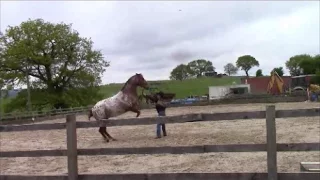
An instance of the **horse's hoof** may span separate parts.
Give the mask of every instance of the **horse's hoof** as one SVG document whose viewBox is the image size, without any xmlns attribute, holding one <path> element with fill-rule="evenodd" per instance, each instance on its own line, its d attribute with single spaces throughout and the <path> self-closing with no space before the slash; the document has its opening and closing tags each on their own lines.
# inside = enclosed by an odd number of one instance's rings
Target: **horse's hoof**
<svg viewBox="0 0 320 180">
<path fill-rule="evenodd" d="M 116 141 L 118 140 L 113 138 L 113 139 L 111 140 Z"/>
</svg>

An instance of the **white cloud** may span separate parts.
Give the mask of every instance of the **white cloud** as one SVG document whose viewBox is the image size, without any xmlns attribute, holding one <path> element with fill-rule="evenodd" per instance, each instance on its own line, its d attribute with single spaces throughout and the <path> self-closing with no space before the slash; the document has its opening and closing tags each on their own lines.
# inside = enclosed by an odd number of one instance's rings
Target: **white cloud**
<svg viewBox="0 0 320 180">
<path fill-rule="evenodd" d="M 229 62 L 235 62 L 238 56 L 250 54 L 260 61 L 260 67 L 266 75 L 274 66 L 284 66 L 285 61 L 291 56 L 302 53 L 319 54 L 319 2 L 285 1 L 261 1 L 233 2 L 229 1 L 197 2 L 188 1 L 182 2 L 176 1 L 158 2 L 154 1 L 150 2 L 144 1 L 134 2 L 90 1 L 36 1 L 32 2 L 18 1 L 6 1 L 1 3 L 1 28 L 2 32 L 8 25 L 18 25 L 29 18 L 42 18 L 46 21 L 72 23 L 74 29 L 78 30 L 81 36 L 91 37 L 95 43 L 95 47 L 102 50 L 107 60 L 111 60 L 111 66 L 107 68 L 103 78 L 103 83 L 123 82 L 136 72 L 141 72 L 147 80 L 167 79 L 172 68 L 181 63 L 185 63 L 198 58 L 206 58 L 212 61 L 218 72 L 223 72 L 223 66 Z M 257 68 L 250 70 L 250 74 L 254 74 Z"/>
</svg>

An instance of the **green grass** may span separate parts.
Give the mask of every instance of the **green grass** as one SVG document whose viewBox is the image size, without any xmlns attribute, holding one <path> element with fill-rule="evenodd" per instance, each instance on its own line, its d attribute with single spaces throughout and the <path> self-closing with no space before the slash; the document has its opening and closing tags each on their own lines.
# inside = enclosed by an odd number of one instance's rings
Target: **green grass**
<svg viewBox="0 0 320 180">
<path fill-rule="evenodd" d="M 205 77 L 196 79 L 191 79 L 180 81 L 171 80 L 159 81 L 150 81 L 149 83 L 152 87 L 156 87 L 160 90 L 164 91 L 165 92 L 176 93 L 176 98 L 184 98 L 191 95 L 200 95 L 198 96 L 204 95 L 208 93 L 208 86 L 216 86 L 231 85 L 234 81 L 236 84 L 240 84 L 240 77 L 230 77 L 216 78 Z M 123 85 L 124 84 L 112 84 L 110 85 L 105 85 L 101 86 L 101 93 L 103 93 L 104 97 L 109 97 L 113 95 L 119 91 Z"/>
<path fill-rule="evenodd" d="M 204 77 L 202 78 L 185 80 L 181 81 L 168 80 L 160 81 L 149 81 L 150 86 L 152 87 L 156 87 L 160 90 L 164 91 L 165 92 L 176 93 L 176 98 L 186 98 L 187 96 L 194 95 L 202 96 L 208 93 L 208 86 L 216 86 L 231 85 L 234 81 L 236 84 L 240 84 L 240 77 L 230 77 L 216 78 Z M 108 85 L 105 85 L 101 86 L 100 92 L 103 94 L 104 98 L 109 97 L 115 94 L 122 88 L 123 84 L 112 84 Z M 3 98 L 2 101 L 1 107 L 2 112 L 0 113 L 3 113 L 4 107 L 7 104 L 11 101 L 11 98 Z"/>
<path fill-rule="evenodd" d="M 7 104 L 11 101 L 11 98 L 2 98 L 1 101 L 1 105 L 0 103 L 1 108 L 1 112 L 0 113 L 4 114 L 4 108 L 6 105 Z"/>
</svg>

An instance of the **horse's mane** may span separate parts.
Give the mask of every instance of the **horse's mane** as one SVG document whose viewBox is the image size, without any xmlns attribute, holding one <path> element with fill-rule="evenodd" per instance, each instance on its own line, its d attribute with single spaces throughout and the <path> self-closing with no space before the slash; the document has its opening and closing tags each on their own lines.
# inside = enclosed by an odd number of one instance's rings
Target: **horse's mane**
<svg viewBox="0 0 320 180">
<path fill-rule="evenodd" d="M 125 83 L 121 89 L 121 91 L 124 90 L 124 89 L 129 82 L 130 80 L 131 82 L 131 79 L 136 75 L 132 76 L 125 82 Z"/>
</svg>

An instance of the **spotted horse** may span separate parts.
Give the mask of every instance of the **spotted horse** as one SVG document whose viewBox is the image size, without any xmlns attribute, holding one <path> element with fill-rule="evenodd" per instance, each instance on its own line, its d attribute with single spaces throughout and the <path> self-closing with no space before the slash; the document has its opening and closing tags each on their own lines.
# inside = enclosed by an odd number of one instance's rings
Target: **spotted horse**
<svg viewBox="0 0 320 180">
<path fill-rule="evenodd" d="M 148 84 L 141 73 L 137 73 L 130 77 L 119 92 L 113 96 L 99 101 L 89 110 L 88 117 L 89 121 L 92 115 L 98 122 L 100 126 L 99 131 L 105 140 L 109 143 L 109 139 L 116 141 L 116 139 L 111 136 L 107 131 L 106 124 L 100 121 L 104 119 L 109 119 L 109 118 L 118 116 L 125 113 L 129 111 L 136 113 L 138 118 L 140 114 L 139 106 L 139 102 L 138 98 L 137 87 L 141 87 L 148 90 Z"/>
</svg>

